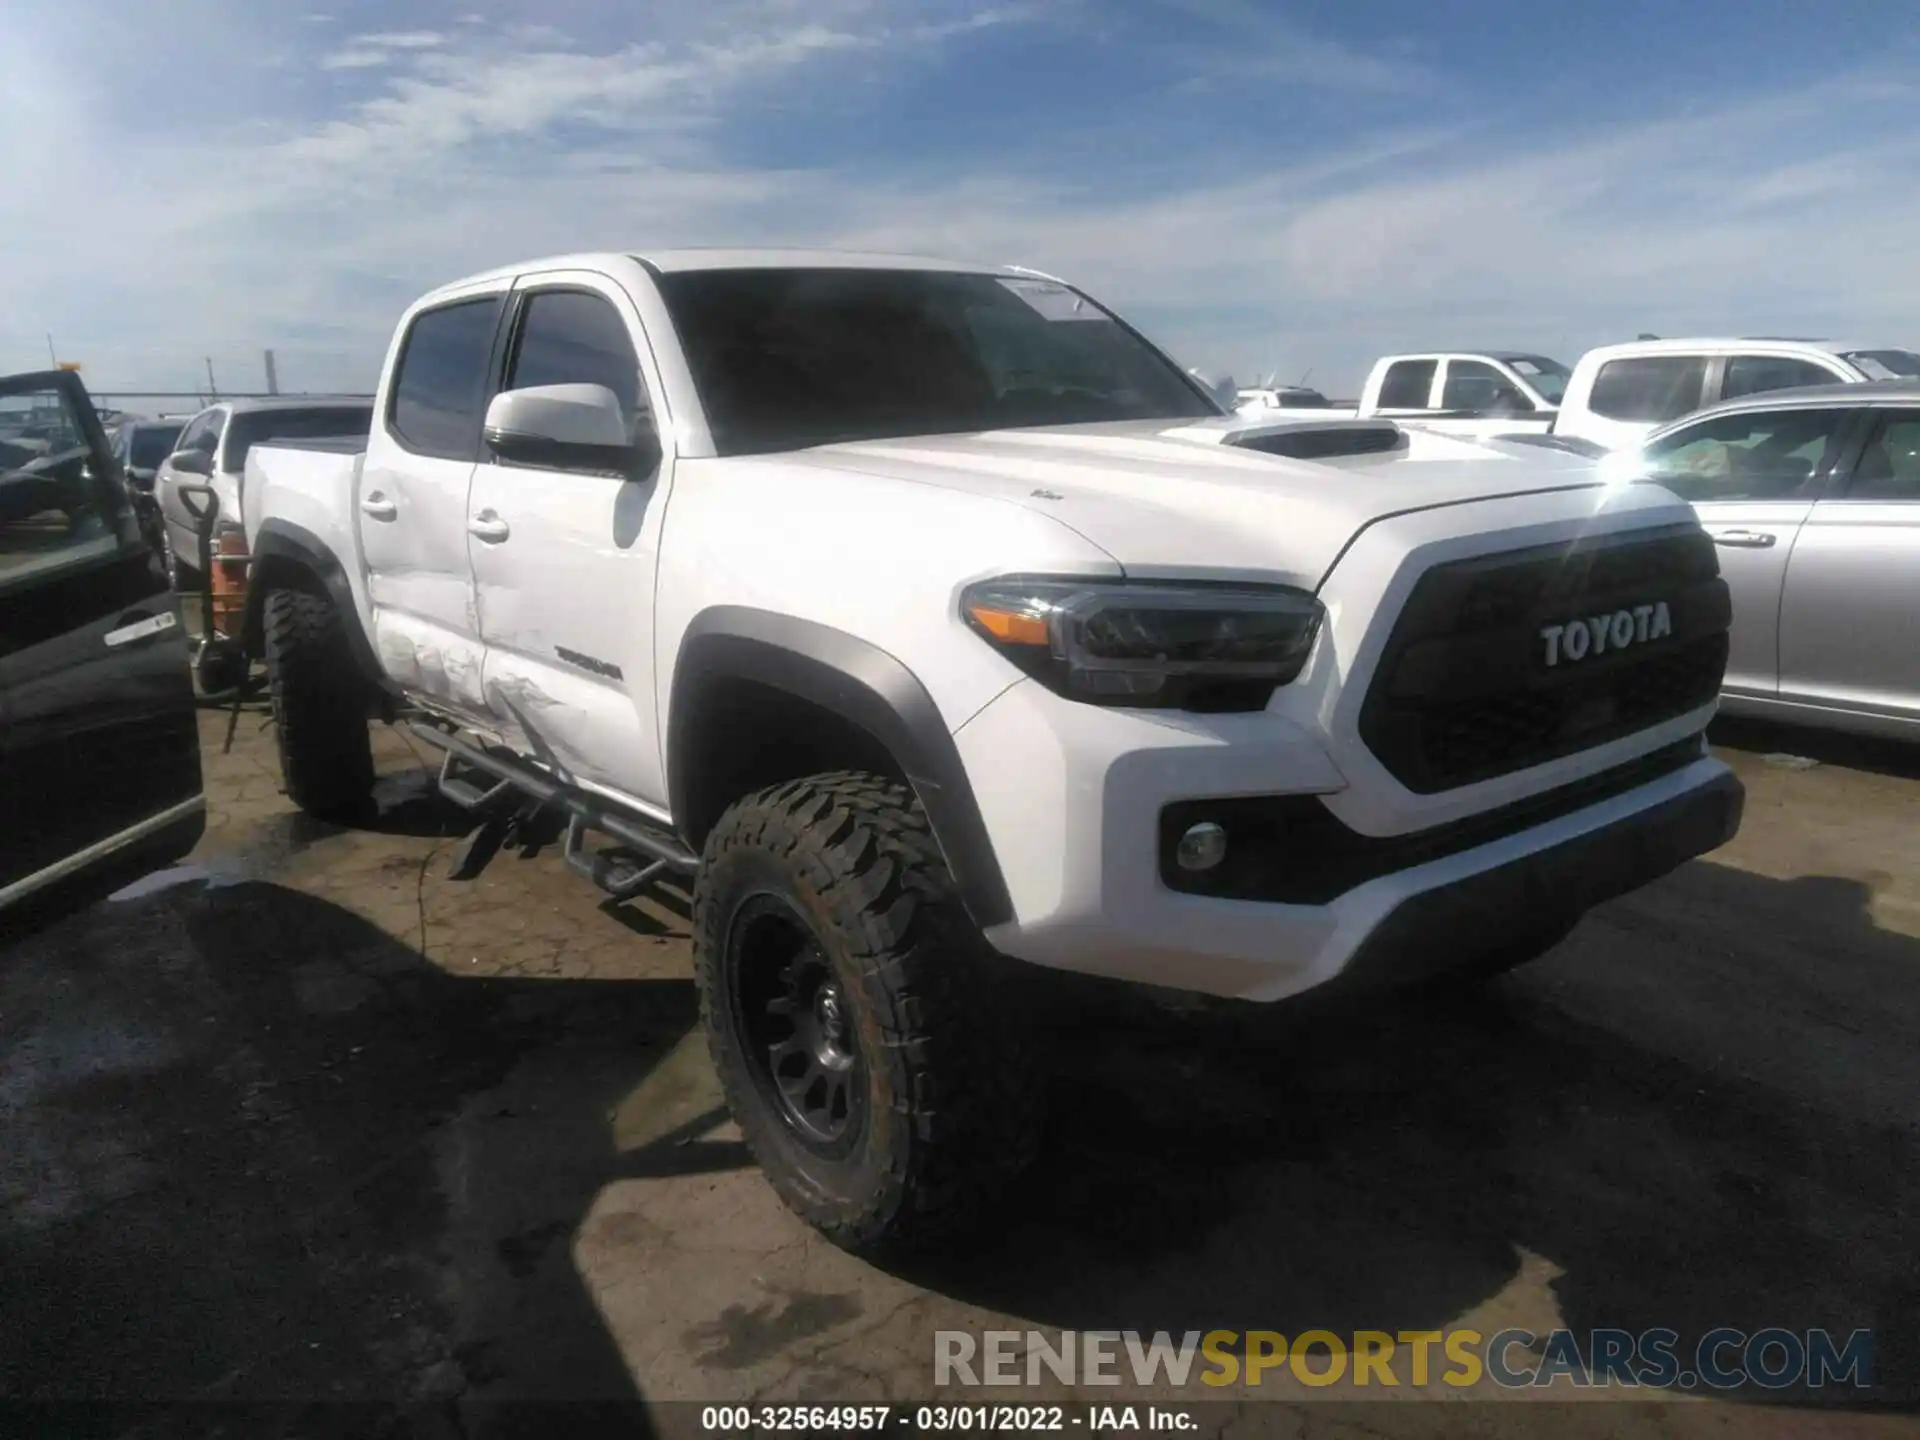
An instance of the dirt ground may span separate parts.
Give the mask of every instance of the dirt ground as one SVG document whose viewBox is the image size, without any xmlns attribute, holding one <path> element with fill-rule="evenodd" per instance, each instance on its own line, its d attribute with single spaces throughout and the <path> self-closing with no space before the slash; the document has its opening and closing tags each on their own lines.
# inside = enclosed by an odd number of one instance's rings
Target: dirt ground
<svg viewBox="0 0 1920 1440">
<path fill-rule="evenodd" d="M 1740 1436 L 1904 1431 L 1883 1403 L 1920 1400 L 1920 753 L 1748 728 L 1716 737 L 1750 787 L 1746 829 L 1726 850 L 1592 916 L 1558 952 L 1491 991 L 1267 1015 L 1221 1027 L 1099 1002 L 1058 1042 L 1052 1131 L 1022 1201 L 978 1254 L 890 1274 L 820 1243 L 780 1207 L 733 1136 L 696 1025 L 683 902 L 613 905 L 565 872 L 556 853 L 502 855 L 473 882 L 446 877 L 459 825 L 431 798 L 421 757 L 383 728 L 382 823 L 350 832 L 297 817 L 280 793 L 264 716 L 248 711 L 231 755 L 219 753 L 225 716 L 204 715 L 212 826 L 194 862 L 0 948 L 0 1399 L 458 1402 L 549 1401 L 927 1400 L 936 1330 L 1445 1329 L 1872 1329 L 1879 1405 L 1815 1403 L 1806 1394 L 1569 1405 L 1555 1414 L 1557 1432 Z M 1367 1405 L 1271 1375 L 1219 1423 L 1267 1435 L 1428 1434 L 1460 1426 L 1459 1406 Z M 1525 1403 L 1471 1404 L 1476 1433 L 1533 1433 Z M 1502 1402 L 1513 1393 L 1432 1385 L 1395 1396 Z"/>
</svg>

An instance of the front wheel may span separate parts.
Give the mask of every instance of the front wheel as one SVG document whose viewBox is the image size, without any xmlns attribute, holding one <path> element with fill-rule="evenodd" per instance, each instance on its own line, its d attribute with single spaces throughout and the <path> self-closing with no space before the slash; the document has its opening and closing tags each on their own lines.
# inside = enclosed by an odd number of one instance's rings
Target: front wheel
<svg viewBox="0 0 1920 1440">
<path fill-rule="evenodd" d="M 1013 964 L 991 950 L 963 911 L 922 808 L 907 785 L 867 774 L 835 773 L 792 782 L 746 797 L 728 810 L 707 840 L 695 893 L 694 963 L 710 1050 L 727 1098 L 747 1145 L 783 1202 L 831 1240 L 859 1254 L 908 1249 L 955 1235 L 976 1223 L 1033 1158 L 1043 1109 L 1036 1049 L 1008 974 Z"/>
</svg>

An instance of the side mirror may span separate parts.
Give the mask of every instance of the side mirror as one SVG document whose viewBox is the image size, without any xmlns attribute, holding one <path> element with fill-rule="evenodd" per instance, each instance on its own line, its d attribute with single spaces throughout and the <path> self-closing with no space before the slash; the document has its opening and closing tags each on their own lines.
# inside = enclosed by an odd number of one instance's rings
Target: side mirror
<svg viewBox="0 0 1920 1440">
<path fill-rule="evenodd" d="M 211 456 L 207 452 L 196 449 L 176 451 L 169 459 L 168 463 L 177 474 L 187 474 L 209 477 L 212 472 Z"/>
<path fill-rule="evenodd" d="M 496 457 L 506 463 L 553 469 L 608 472 L 635 476 L 649 458 L 657 458 L 657 443 L 650 431 L 638 441 L 629 435 L 627 418 L 617 397 L 609 388 L 595 384 L 565 384 L 531 387 L 501 392 L 490 401 L 484 420 L 484 440 Z"/>
</svg>

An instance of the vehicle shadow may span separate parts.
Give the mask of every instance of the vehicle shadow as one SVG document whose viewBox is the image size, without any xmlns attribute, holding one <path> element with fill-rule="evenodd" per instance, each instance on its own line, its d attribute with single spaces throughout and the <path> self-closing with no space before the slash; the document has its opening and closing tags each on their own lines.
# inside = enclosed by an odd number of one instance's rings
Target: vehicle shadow
<svg viewBox="0 0 1920 1440">
<path fill-rule="evenodd" d="M 724 1118 L 712 1114 L 622 1150 L 609 1117 L 698 1021 L 689 982 L 451 978 L 357 915 L 291 888 L 253 881 L 176 887 L 99 907 L 22 939 L 0 964 L 0 1294 L 0 1402 L 175 1402 L 175 1408 L 139 1415 L 140 1432 L 277 1434 L 300 1404 L 303 1433 L 383 1433 L 382 1407 L 409 1406 L 409 1434 L 647 1433 L 638 1393 L 572 1258 L 572 1243 L 598 1193 L 614 1179 L 738 1168 L 749 1163 L 740 1145 L 688 1143 Z M 62 1432 L 125 1433 L 90 1409 Z M 421 1416 L 442 1415 L 448 1429 L 421 1429 Z"/>
<path fill-rule="evenodd" d="M 1708 734 L 1712 744 L 1759 755 L 1782 754 L 1803 757 L 1823 763 L 1897 778 L 1920 779 L 1920 745 L 1887 739 L 1742 717 L 1720 716 L 1713 723 Z"/>
<path fill-rule="evenodd" d="M 909 1267 L 913 1281 L 1039 1326 L 1097 1330 L 1398 1332 L 1453 1326 L 1679 1331 L 1681 1357 L 1711 1328 L 1873 1330 L 1877 1400 L 1920 1398 L 1920 1154 L 1913 1096 L 1920 1091 L 1920 942 L 1874 927 L 1863 886 L 1831 878 L 1780 882 L 1703 861 L 1593 916 L 1553 955 L 1483 991 L 1432 989 L 1391 1002 L 1302 1003 L 1257 1014 L 1174 1022 L 1122 997 L 1083 998 L 1055 1045 L 1053 1120 L 1042 1159 L 992 1252 Z M 1821 1397 L 1863 1404 L 1859 1391 Z"/>
</svg>

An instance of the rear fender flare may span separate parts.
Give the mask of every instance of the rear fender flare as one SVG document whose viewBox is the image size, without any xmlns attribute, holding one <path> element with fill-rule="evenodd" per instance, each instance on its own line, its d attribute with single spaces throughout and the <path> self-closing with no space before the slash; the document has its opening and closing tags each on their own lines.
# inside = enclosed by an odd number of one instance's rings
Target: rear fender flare
<svg viewBox="0 0 1920 1440">
<path fill-rule="evenodd" d="M 264 520 L 252 548 L 252 565 L 242 626 L 243 645 L 248 656 L 258 656 L 264 652 L 264 601 L 277 580 L 300 577 L 317 584 L 328 594 L 341 618 L 355 662 L 369 683 L 388 693 L 393 689 L 363 628 L 344 566 L 320 539 L 305 528 L 278 518 Z"/>
</svg>

